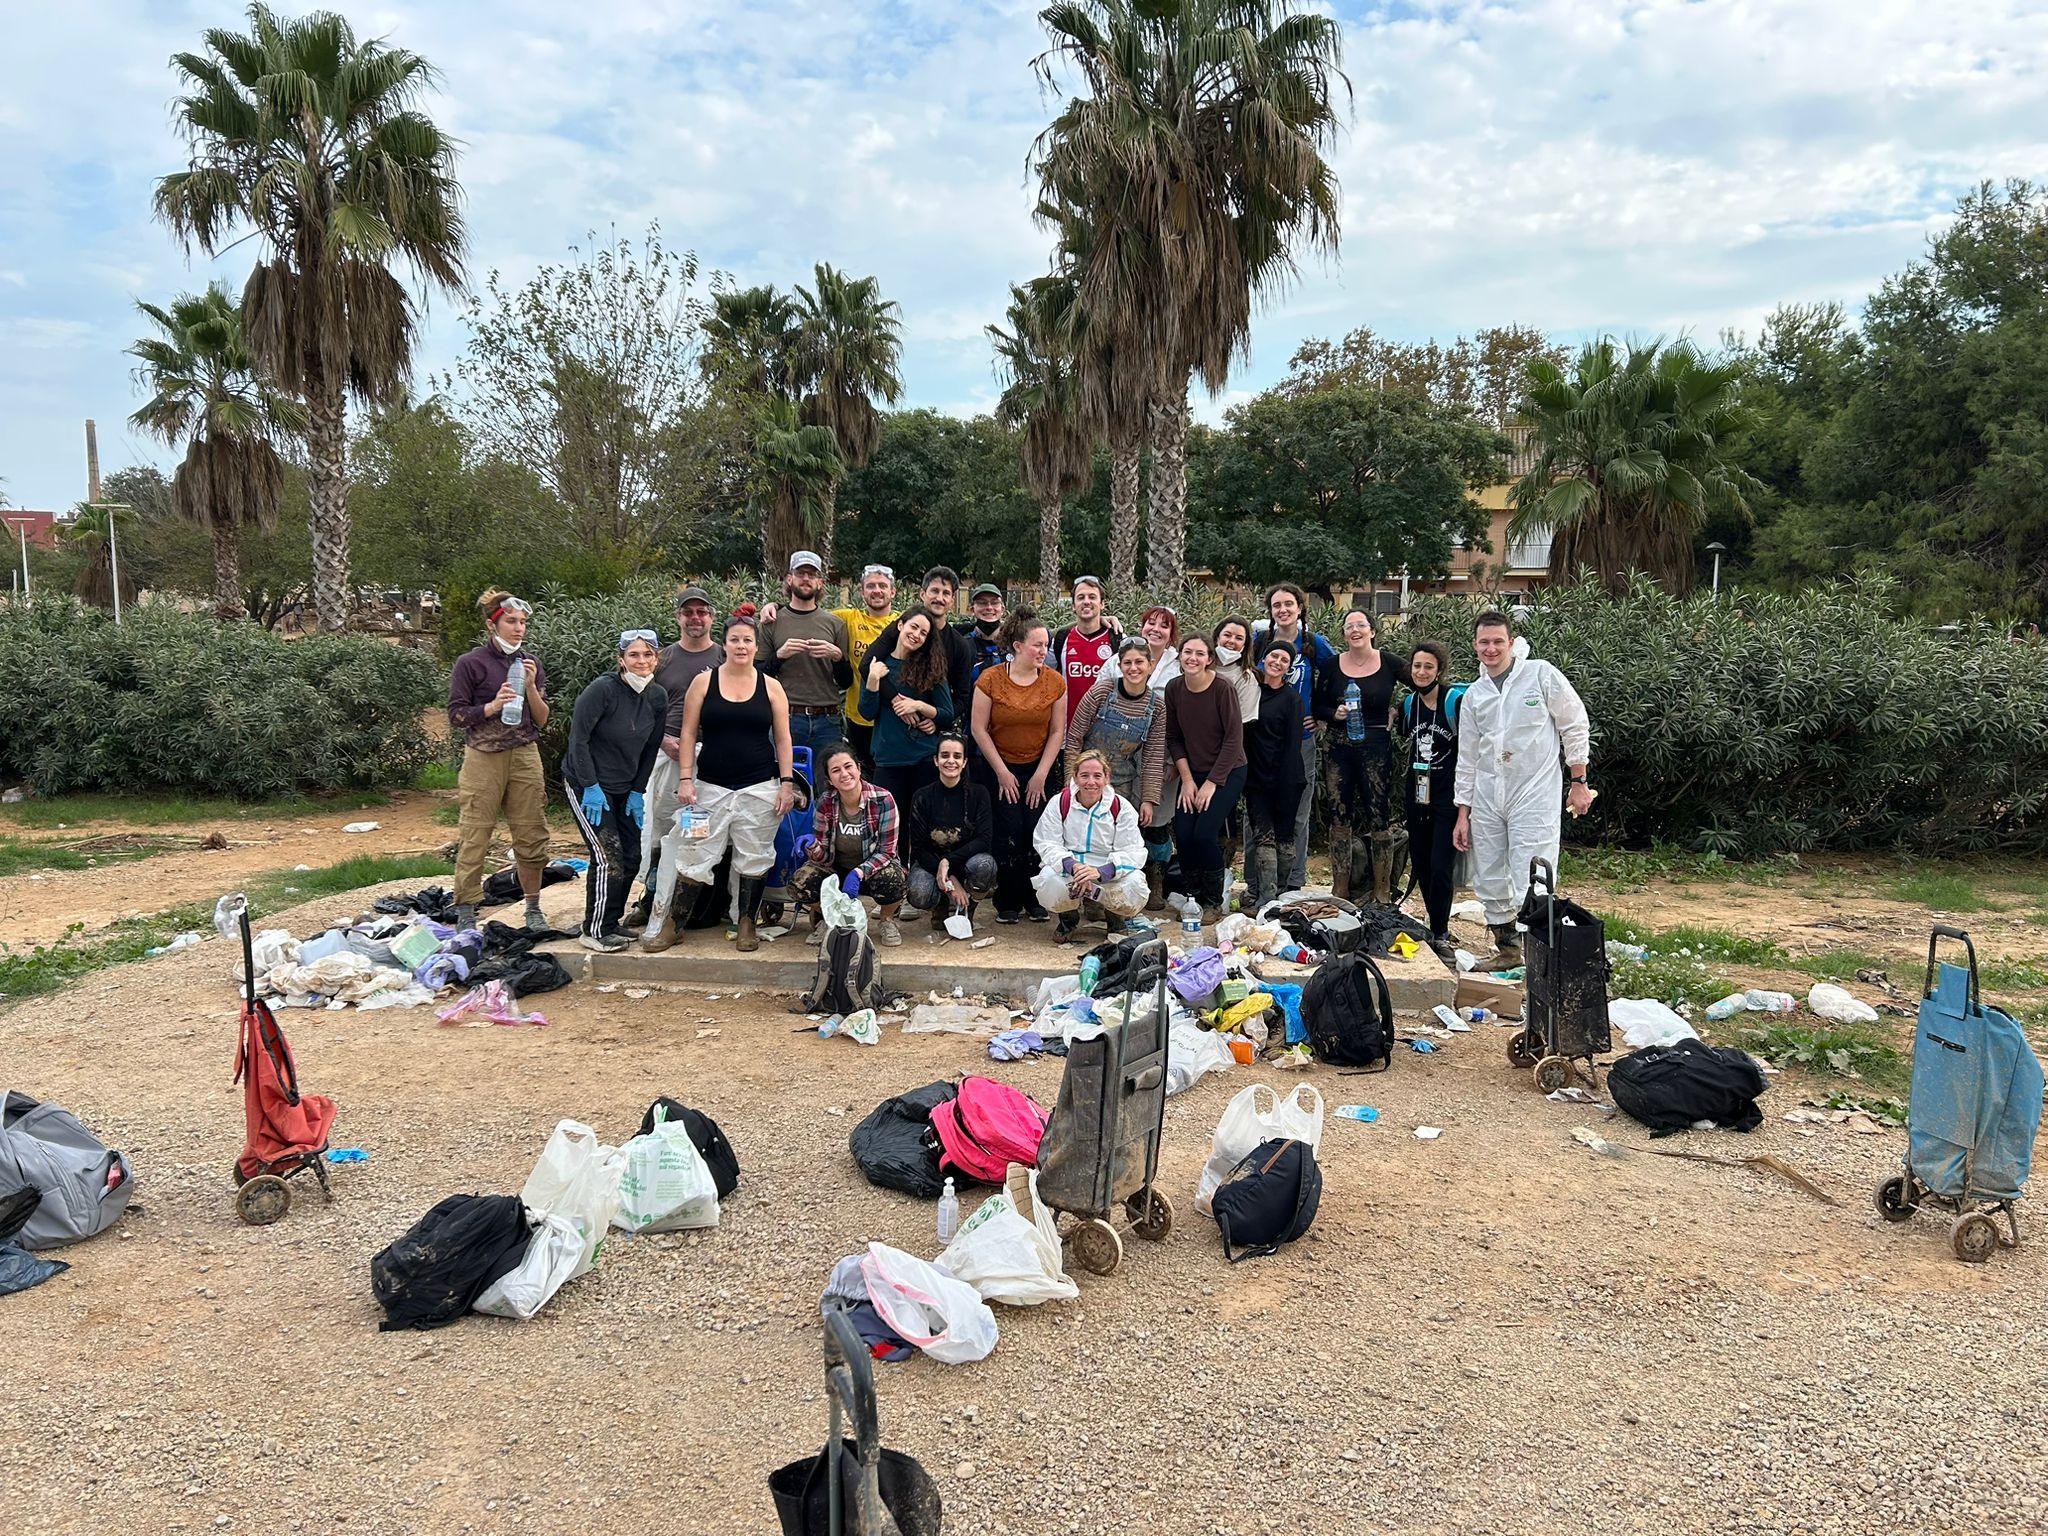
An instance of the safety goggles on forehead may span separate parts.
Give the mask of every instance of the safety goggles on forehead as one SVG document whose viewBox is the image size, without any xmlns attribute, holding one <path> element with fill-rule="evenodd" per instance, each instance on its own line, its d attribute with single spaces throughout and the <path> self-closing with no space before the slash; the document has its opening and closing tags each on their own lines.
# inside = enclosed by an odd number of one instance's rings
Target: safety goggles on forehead
<svg viewBox="0 0 2048 1536">
<path fill-rule="evenodd" d="M 1076 593 L 1084 586 L 1093 587 L 1099 595 L 1104 591 L 1104 584 L 1100 578 L 1092 575 L 1080 575 L 1074 579 L 1073 588 Z"/>
<path fill-rule="evenodd" d="M 515 597 L 507 596 L 491 609 L 488 615 L 490 622 L 494 623 L 507 613 L 530 616 L 533 607 L 526 601 Z"/>
<path fill-rule="evenodd" d="M 617 648 L 622 654 L 634 641 L 643 641 L 658 648 L 659 642 L 655 630 L 641 628 L 620 631 Z"/>
<path fill-rule="evenodd" d="M 893 580 L 895 579 L 893 570 L 885 565 L 872 564 L 863 568 L 861 575 L 863 581 L 869 577 L 878 575 Z"/>
</svg>

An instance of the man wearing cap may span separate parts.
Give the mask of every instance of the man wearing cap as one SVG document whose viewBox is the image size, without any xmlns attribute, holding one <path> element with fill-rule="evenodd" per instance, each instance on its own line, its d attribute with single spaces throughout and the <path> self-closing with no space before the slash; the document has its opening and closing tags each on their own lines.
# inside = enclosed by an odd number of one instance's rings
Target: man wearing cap
<svg viewBox="0 0 2048 1536">
<path fill-rule="evenodd" d="M 951 567 L 938 565 L 925 572 L 920 591 L 921 600 L 935 620 L 940 641 L 946 648 L 948 686 L 954 699 L 971 698 L 975 671 L 975 647 L 961 631 L 944 623 L 952 609 L 959 586 L 959 576 Z M 896 644 L 900 620 L 892 619 L 868 650 L 878 657 L 892 656 Z"/>
<path fill-rule="evenodd" d="M 658 758 L 644 788 L 645 817 L 642 830 L 641 878 L 644 882 L 640 900 L 625 916 L 621 927 L 630 932 L 643 930 L 655 905 L 669 911 L 674 879 L 674 858 L 665 856 L 673 847 L 671 836 L 679 808 L 676 796 L 680 770 L 678 761 L 683 703 L 691 681 L 701 673 L 723 663 L 724 648 L 709 637 L 714 614 L 710 597 L 701 587 L 689 586 L 678 593 L 676 603 L 680 634 L 678 640 L 660 650 L 653 680 L 667 692 L 668 704 Z M 668 891 L 657 891 L 658 882 L 668 886 Z"/>
<path fill-rule="evenodd" d="M 872 563 L 862 570 L 860 584 L 863 607 L 833 610 L 844 623 L 850 639 L 849 659 L 855 679 L 844 692 L 845 734 L 867 772 L 872 772 L 872 740 L 874 723 L 859 710 L 859 680 L 868 654 L 884 630 L 894 621 L 895 578 L 891 567 Z"/>
<path fill-rule="evenodd" d="M 761 668 L 780 682 L 788 699 L 789 725 L 793 746 L 809 748 L 814 772 L 825 750 L 843 739 L 840 714 L 845 689 L 855 679 L 847 624 L 841 616 L 818 607 L 823 588 L 823 559 L 814 551 L 798 550 L 791 557 L 784 585 L 788 603 L 763 610 Z"/>
<path fill-rule="evenodd" d="M 1119 620 L 1103 615 L 1104 591 L 1100 578 L 1085 575 L 1076 578 L 1071 601 L 1077 622 L 1058 631 L 1053 638 L 1047 662 L 1065 676 L 1068 692 L 1068 719 L 1073 720 L 1081 700 L 1112 660 L 1123 630 Z"/>
<path fill-rule="evenodd" d="M 1004 617 L 1005 591 L 994 583 L 985 582 L 975 586 L 970 595 L 970 619 L 953 627 L 967 642 L 971 660 L 970 686 L 988 666 L 1002 664 L 1004 657 L 997 635 Z"/>
</svg>

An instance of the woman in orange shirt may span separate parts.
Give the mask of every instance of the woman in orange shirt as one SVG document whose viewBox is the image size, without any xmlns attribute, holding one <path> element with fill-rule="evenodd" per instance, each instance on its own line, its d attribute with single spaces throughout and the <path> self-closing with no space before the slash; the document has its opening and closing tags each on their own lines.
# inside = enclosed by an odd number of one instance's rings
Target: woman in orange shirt
<svg viewBox="0 0 2048 1536">
<path fill-rule="evenodd" d="M 1037 868 L 1032 838 L 1037 816 L 1049 795 L 1059 789 L 1061 752 L 1065 737 L 1067 692 L 1065 679 L 1045 666 L 1051 632 L 1031 608 L 1019 608 L 1006 618 L 997 639 L 1009 656 L 1004 666 L 986 668 L 977 679 L 972 707 L 972 733 L 980 754 L 973 764 L 975 779 L 989 790 L 994 813 L 994 855 L 999 873 L 995 896 L 998 922 L 1013 924 L 1026 915 L 1039 923 L 1051 918 L 1032 892 L 1030 881 Z"/>
</svg>

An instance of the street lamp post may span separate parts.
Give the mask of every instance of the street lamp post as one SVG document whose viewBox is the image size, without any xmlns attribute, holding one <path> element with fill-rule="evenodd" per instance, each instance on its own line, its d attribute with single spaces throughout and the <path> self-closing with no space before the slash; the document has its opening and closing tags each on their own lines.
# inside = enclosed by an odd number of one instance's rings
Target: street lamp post
<svg viewBox="0 0 2048 1536">
<path fill-rule="evenodd" d="M 1718 541 L 1712 541 L 1705 547 L 1713 558 L 1711 594 L 1718 598 L 1722 554 L 1726 552 L 1726 546 Z"/>
</svg>

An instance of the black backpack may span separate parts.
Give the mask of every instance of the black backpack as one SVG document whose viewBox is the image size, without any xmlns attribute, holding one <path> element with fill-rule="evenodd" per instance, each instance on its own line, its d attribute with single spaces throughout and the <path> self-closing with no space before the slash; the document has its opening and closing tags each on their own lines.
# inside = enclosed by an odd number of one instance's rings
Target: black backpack
<svg viewBox="0 0 2048 1536">
<path fill-rule="evenodd" d="M 718 1198 L 722 1201 L 728 1198 L 738 1185 L 740 1169 L 736 1154 L 718 1124 L 706 1114 L 665 1096 L 654 1101 L 644 1115 L 639 1134 L 646 1135 L 653 1133 L 657 1109 L 665 1112 L 666 1123 L 682 1125 L 712 1174 Z"/>
<path fill-rule="evenodd" d="M 1300 1010 L 1315 1058 L 1331 1065 L 1383 1069 L 1390 1064 L 1395 1036 L 1394 1016 L 1386 980 L 1376 963 L 1361 951 L 1331 957 L 1318 966 L 1304 986 Z"/>
<path fill-rule="evenodd" d="M 1276 1253 L 1280 1245 L 1299 1239 L 1310 1227 L 1319 1207 L 1323 1178 L 1310 1146 L 1290 1137 L 1265 1141 L 1237 1165 L 1213 1193 L 1211 1204 L 1229 1262 Z"/>
<path fill-rule="evenodd" d="M 1609 1090 L 1616 1105 L 1650 1129 L 1654 1138 L 1687 1130 L 1696 1122 L 1709 1119 L 1723 1128 L 1746 1132 L 1761 1126 L 1763 1117 L 1754 1100 L 1768 1089 L 1764 1074 L 1748 1053 L 1734 1047 L 1713 1047 L 1695 1038 L 1641 1049 L 1617 1059 L 1609 1070 Z"/>
<path fill-rule="evenodd" d="M 1168 967 L 1164 952 L 1157 948 L 1150 950 L 1141 961 L 1136 960 L 1140 950 L 1155 941 L 1151 934 L 1135 934 L 1112 938 L 1087 952 L 1082 959 L 1094 958 L 1098 963 L 1097 981 L 1091 995 L 1099 1002 L 1126 992 L 1150 992 Z"/>
<path fill-rule="evenodd" d="M 801 1011 L 846 1015 L 865 1009 L 880 1009 L 886 1000 L 880 964 L 873 941 L 866 929 L 827 927 L 821 944 L 812 989 L 800 1002 Z"/>
<path fill-rule="evenodd" d="M 870 1183 L 925 1199 L 937 1200 L 942 1194 L 944 1179 L 940 1172 L 941 1148 L 930 1119 L 937 1106 L 957 1096 L 957 1085 L 941 1080 L 882 1103 L 852 1130 L 848 1144 L 857 1166 Z"/>
<path fill-rule="evenodd" d="M 371 1284 L 375 1298 L 386 1314 L 379 1331 L 437 1328 L 459 1320 L 488 1286 L 516 1267 L 527 1252 L 533 1226 L 519 1196 L 451 1195 L 434 1206 L 406 1234 L 377 1254 L 371 1262 Z"/>
</svg>

